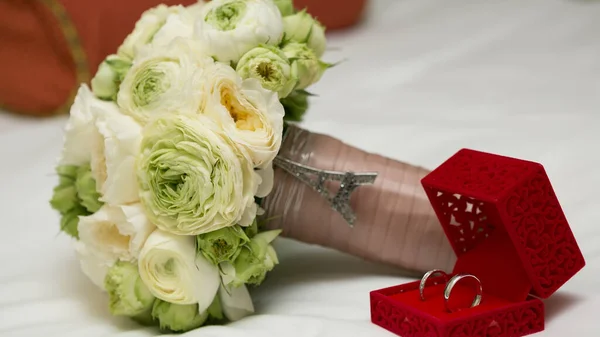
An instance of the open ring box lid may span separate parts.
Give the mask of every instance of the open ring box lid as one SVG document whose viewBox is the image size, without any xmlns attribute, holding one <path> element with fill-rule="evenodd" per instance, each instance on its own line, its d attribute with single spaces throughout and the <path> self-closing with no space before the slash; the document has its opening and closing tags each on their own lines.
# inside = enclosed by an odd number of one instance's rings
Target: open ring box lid
<svg viewBox="0 0 600 337">
<path fill-rule="evenodd" d="M 404 337 L 460 337 L 491 336 L 514 337 L 527 335 L 544 330 L 544 306 L 540 298 L 548 298 L 586 264 L 544 169 L 541 164 L 492 154 L 463 149 L 422 179 L 422 184 L 440 222 L 457 256 L 457 261 L 451 274 L 464 273 L 475 275 L 481 282 L 483 289 L 483 299 L 479 307 L 467 308 L 474 296 L 473 287 L 466 282 L 457 283 L 456 289 L 463 287 L 463 291 L 453 290 L 451 301 L 459 301 L 465 309 L 452 313 L 446 311 L 443 296 L 445 284 L 444 279 L 428 281 L 425 302 L 419 298 L 419 281 L 374 291 L 370 295 L 372 322 Z"/>
</svg>

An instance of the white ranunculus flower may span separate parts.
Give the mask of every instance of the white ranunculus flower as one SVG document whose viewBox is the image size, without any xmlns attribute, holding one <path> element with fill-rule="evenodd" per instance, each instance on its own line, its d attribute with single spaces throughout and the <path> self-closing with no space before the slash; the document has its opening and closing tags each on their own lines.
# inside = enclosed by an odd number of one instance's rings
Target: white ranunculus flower
<svg viewBox="0 0 600 337">
<path fill-rule="evenodd" d="M 74 244 L 76 254 L 79 261 L 82 272 L 97 286 L 101 289 L 105 290 L 104 283 L 106 275 L 111 266 L 117 261 L 102 254 L 98 254 L 89 249 L 86 244 L 80 241 L 76 241 Z"/>
<path fill-rule="evenodd" d="M 144 124 L 149 120 L 160 115 L 172 113 L 181 114 L 194 114 L 198 112 L 201 99 L 201 75 L 204 68 L 208 67 L 214 63 L 212 59 L 202 56 L 195 42 L 189 39 L 177 38 L 164 48 L 145 48 L 127 74 L 122 83 L 117 98 L 117 102 L 123 113 L 132 116 L 138 121 Z"/>
<path fill-rule="evenodd" d="M 199 15 L 199 9 L 194 7 L 190 8 L 181 9 L 176 13 L 172 13 L 168 15 L 163 26 L 157 31 L 149 45 L 154 48 L 162 48 L 168 45 L 177 38 L 192 38 L 194 34 L 194 26 L 195 20 Z"/>
<path fill-rule="evenodd" d="M 207 2 L 203 0 L 198 0 L 196 3 L 189 5 L 186 7 L 187 11 L 194 19 L 194 21 L 202 16 L 201 15 L 201 11 L 203 7 L 207 4 Z"/>
<path fill-rule="evenodd" d="M 231 67 L 220 63 L 216 64 L 205 71 L 204 78 L 203 98 L 201 112 L 215 121 L 235 143 L 249 153 L 255 167 L 263 168 L 270 164 L 277 154 L 281 146 L 283 126 L 284 109 L 280 102 L 276 93 L 263 88 L 258 80 L 254 79 L 243 80 Z"/>
<path fill-rule="evenodd" d="M 246 286 L 244 285 L 236 288 L 230 287 L 227 289 L 222 286 L 219 291 L 219 297 L 222 307 L 224 315 L 231 321 L 237 321 L 253 313 L 254 313 L 254 306 L 250 295 Z"/>
<path fill-rule="evenodd" d="M 70 116 L 65 129 L 63 148 L 59 162 L 60 165 L 73 165 L 77 166 L 89 164 L 91 157 L 90 153 L 93 141 L 92 133 L 94 114 L 92 111 L 92 106 L 110 106 L 110 103 L 98 100 L 87 85 L 83 84 L 80 87 L 70 110 Z"/>
<path fill-rule="evenodd" d="M 185 7 L 180 5 L 176 6 L 168 6 L 161 4 L 144 12 L 141 17 L 136 23 L 134 29 L 126 38 L 123 43 L 118 49 L 118 55 L 133 60 L 142 48 L 148 45 L 159 47 L 166 45 L 174 38 L 179 36 L 184 37 L 189 37 L 193 36 L 194 19 Z"/>
<path fill-rule="evenodd" d="M 195 33 L 204 49 L 219 61 L 224 63 L 237 62 L 245 53 L 261 44 L 277 45 L 281 42 L 283 35 L 283 20 L 279 10 L 272 0 L 213 0 L 202 7 L 202 16 L 196 21 Z"/>
<path fill-rule="evenodd" d="M 107 261 L 114 261 L 119 260 L 133 262 L 137 259 L 142 248 L 147 238 L 154 230 L 155 226 L 150 223 L 144 212 L 143 208 L 140 204 L 136 204 L 125 206 L 112 206 L 105 204 L 102 208 L 92 215 L 81 217 L 78 226 L 79 236 L 80 240 L 94 256 L 101 257 Z"/>
<path fill-rule="evenodd" d="M 180 236 L 167 233 L 157 229 L 148 238 L 140 254 L 138 265 L 141 279 L 153 294 L 158 298 L 171 303 L 184 305 L 197 303 L 199 312 L 204 312 L 211 304 L 219 288 L 220 280 L 218 269 L 202 256 L 196 252 L 195 240 L 194 236 Z"/>
<path fill-rule="evenodd" d="M 92 176 L 96 180 L 97 190 L 101 195 L 100 201 L 116 205 L 131 203 L 140 200 L 135 175 L 135 159 L 138 153 L 141 140 L 141 128 L 131 117 L 121 114 L 115 102 L 108 102 L 97 99 L 86 85 L 82 85 L 71 109 L 70 117 L 66 127 L 64 146 L 59 164 L 80 166 L 90 164 Z"/>
<path fill-rule="evenodd" d="M 92 175 L 96 182 L 97 190 L 101 195 L 100 200 L 114 205 L 128 204 L 139 200 L 139 196 L 135 172 L 135 161 L 138 154 L 142 136 L 142 128 L 134 119 L 121 113 L 115 103 L 94 106 L 91 108 L 95 117 L 92 123 L 90 134 L 92 138 L 91 158 L 90 162 Z"/>
</svg>

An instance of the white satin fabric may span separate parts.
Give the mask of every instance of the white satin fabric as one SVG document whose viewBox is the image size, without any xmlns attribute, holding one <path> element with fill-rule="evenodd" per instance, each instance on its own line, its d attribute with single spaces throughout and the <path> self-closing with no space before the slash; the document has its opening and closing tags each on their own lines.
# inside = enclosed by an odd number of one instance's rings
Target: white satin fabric
<svg viewBox="0 0 600 337">
<path fill-rule="evenodd" d="M 327 61 L 346 60 L 328 72 L 311 91 L 318 94 L 302 126 L 312 131 L 329 134 L 351 145 L 432 169 L 461 148 L 465 147 L 543 162 L 589 265 L 546 302 L 547 324 L 543 337 L 600 336 L 597 312 L 600 307 L 600 193 L 600 173 L 600 2 L 567 0 L 501 1 L 373 0 L 364 24 L 351 30 L 331 33 Z M 125 319 L 109 316 L 106 298 L 80 271 L 69 238 L 58 233 L 58 216 L 47 204 L 57 179 L 52 170 L 61 147 L 64 118 L 33 120 L 0 113 L 0 335 L 57 337 L 150 336 L 158 334 L 158 330 L 141 328 Z M 226 326 L 203 328 L 185 336 L 243 337 L 393 336 L 369 322 L 369 291 L 410 281 L 397 271 L 328 250 L 280 239 L 277 244 L 281 262 L 261 288 L 252 291 L 257 315 Z"/>
</svg>

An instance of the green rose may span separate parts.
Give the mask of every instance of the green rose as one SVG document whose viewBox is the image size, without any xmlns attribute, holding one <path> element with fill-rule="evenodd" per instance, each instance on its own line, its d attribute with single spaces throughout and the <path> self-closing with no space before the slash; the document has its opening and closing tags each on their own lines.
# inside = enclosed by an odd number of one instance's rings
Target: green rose
<svg viewBox="0 0 600 337">
<path fill-rule="evenodd" d="M 308 47 L 313 50 L 317 57 L 321 57 L 325 53 L 326 45 L 325 28 L 320 23 L 304 10 L 295 14 L 284 17 L 284 33 L 285 31 L 284 43 L 294 42 L 307 44 Z"/>
<path fill-rule="evenodd" d="M 243 155 L 236 147 L 208 118 L 201 116 L 194 118 L 183 116 L 166 116 L 154 121 L 145 128 L 138 163 L 138 182 L 140 189 L 140 199 L 150 220 L 159 228 L 167 232 L 179 235 L 199 235 L 241 223 L 243 219 L 249 219 L 248 225 L 255 216 L 256 208 L 254 197 L 258 183 L 251 161 Z"/>
<path fill-rule="evenodd" d="M 244 246 L 236 259 L 233 263 L 233 267 L 235 274 L 231 283 L 232 287 L 238 287 L 244 284 L 260 285 L 266 277 L 267 272 L 271 271 L 275 265 L 279 263 L 276 252 L 270 244 L 281 232 L 281 230 L 274 230 L 257 234 L 246 246 Z M 230 273 L 230 268 L 224 268 L 226 274 Z M 230 280 L 227 276 L 223 280 Z"/>
<path fill-rule="evenodd" d="M 133 264 L 129 262 L 118 261 L 110 268 L 105 278 L 105 288 L 109 295 L 110 302 L 109 303 L 110 312 L 114 315 L 134 316 L 142 314 L 151 308 L 155 300 L 155 298 L 150 291 L 145 285 L 139 275 L 137 264 Z"/>
<path fill-rule="evenodd" d="M 180 332 L 191 330 L 202 325 L 215 324 L 222 324 L 225 320 L 221 303 L 219 296 L 215 296 L 214 300 L 204 313 L 197 315 L 193 313 L 191 309 L 198 311 L 197 305 L 179 305 L 160 300 L 156 300 L 156 302 L 162 302 L 155 305 L 150 306 L 150 308 L 142 313 L 135 316 L 131 317 L 134 321 L 146 326 L 151 326 L 159 323 L 162 329 Z M 184 321 L 185 318 L 191 318 L 189 323 Z M 183 315 L 182 320 L 176 315 Z M 205 321 L 201 321 L 205 318 Z"/>
<path fill-rule="evenodd" d="M 186 305 L 174 304 L 161 300 L 157 299 L 154 303 L 152 310 L 152 315 L 153 319 L 158 321 L 161 329 L 177 332 L 184 332 L 195 329 L 202 326 L 207 320 L 209 315 L 207 311 L 199 313 L 197 304 L 188 304 Z"/>
<path fill-rule="evenodd" d="M 99 199 L 100 195 L 96 191 L 96 183 L 91 174 L 89 165 L 79 166 L 67 165 L 57 166 L 56 170 L 59 177 L 59 184 L 54 188 L 52 198 L 50 202 L 51 207 L 56 210 L 61 214 L 61 230 L 74 238 L 78 238 L 79 233 L 77 228 L 79 221 L 79 216 L 86 216 L 95 213 L 103 204 Z"/>
<path fill-rule="evenodd" d="M 293 4 L 293 0 L 274 0 L 275 5 L 278 7 L 283 17 L 291 15 L 295 13 L 295 9 Z"/>
<path fill-rule="evenodd" d="M 243 79 L 252 78 L 258 79 L 264 88 L 278 93 L 280 98 L 285 97 L 291 92 L 298 81 L 291 75 L 291 66 L 289 61 L 283 52 L 279 48 L 268 46 L 259 46 L 244 54 L 237 65 L 236 71 Z"/>
<path fill-rule="evenodd" d="M 237 257 L 241 250 L 241 247 L 250 240 L 245 233 L 241 226 L 235 225 L 235 226 L 219 229 L 219 230 L 203 234 L 197 236 L 197 250 L 201 253 L 212 263 L 216 265 L 222 262 L 233 261 Z"/>
<path fill-rule="evenodd" d="M 317 56 L 306 44 L 300 43 L 290 43 L 282 49 L 284 53 L 292 63 L 292 76 L 298 79 L 298 83 L 294 89 L 304 89 L 313 84 L 319 81 L 323 74 L 330 66 L 330 65 L 319 60 Z"/>
<path fill-rule="evenodd" d="M 100 65 L 96 74 L 91 83 L 93 93 L 99 98 L 105 100 L 116 101 L 118 90 L 119 92 L 119 87 L 125 76 L 131 67 L 132 64 L 130 60 L 121 57 L 117 55 L 109 55 Z"/>
</svg>

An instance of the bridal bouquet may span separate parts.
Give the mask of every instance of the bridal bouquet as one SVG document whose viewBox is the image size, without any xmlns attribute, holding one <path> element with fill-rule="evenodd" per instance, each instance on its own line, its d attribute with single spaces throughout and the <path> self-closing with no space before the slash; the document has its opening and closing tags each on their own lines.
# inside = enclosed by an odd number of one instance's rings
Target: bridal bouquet
<svg viewBox="0 0 600 337">
<path fill-rule="evenodd" d="M 108 295 L 110 313 L 173 331 L 186 331 L 205 325 L 238 320 L 254 311 L 247 286 L 258 286 L 278 263 L 277 255 L 271 244 L 282 231 L 278 229 L 266 230 L 258 217 L 265 212 L 259 204 L 274 188 L 273 162 L 281 147 L 285 121 L 299 121 L 307 107 L 308 87 L 318 81 L 329 65 L 320 60 L 326 45 L 323 27 L 305 11 L 296 11 L 289 0 L 212 0 L 187 7 L 162 5 L 146 11 L 114 55 L 108 55 L 89 86 L 82 84 L 72 106 L 65 132 L 64 145 L 57 169 L 59 184 L 55 187 L 51 204 L 61 215 L 61 230 L 75 239 L 75 247 L 83 272 Z"/>
</svg>

